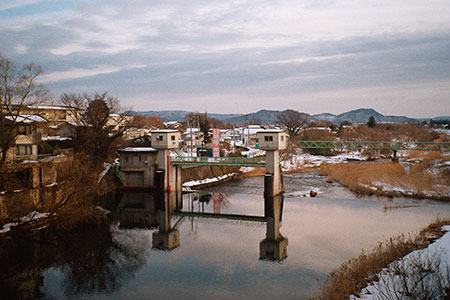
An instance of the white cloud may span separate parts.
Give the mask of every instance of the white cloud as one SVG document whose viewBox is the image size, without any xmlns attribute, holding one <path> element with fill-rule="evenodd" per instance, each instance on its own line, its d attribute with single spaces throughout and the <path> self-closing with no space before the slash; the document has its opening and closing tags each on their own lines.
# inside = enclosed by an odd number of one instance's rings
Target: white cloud
<svg viewBox="0 0 450 300">
<path fill-rule="evenodd" d="M 0 4 L 0 11 L 3 10 L 18 8 L 24 6 L 41 2 L 47 2 L 50 0 L 2 0 L 2 1 Z"/>
<path fill-rule="evenodd" d="M 327 102 L 321 92 L 332 98 L 335 91 L 357 101 L 353 94 L 357 88 L 369 93 L 388 82 L 404 91 L 401 95 L 418 98 L 406 91 L 419 82 L 435 82 L 449 79 L 450 55 L 445 49 L 449 48 L 450 29 L 448 0 L 422 1 L 418 0 L 386 2 L 373 0 L 311 0 L 303 1 L 245 0 L 149 1 L 143 0 L 115 1 L 111 0 L 95 1 L 78 1 L 75 10 L 52 11 L 17 17 L 12 16 L 0 21 L 0 39 L 9 42 L 0 44 L 0 52 L 21 64 L 33 61 L 42 66 L 49 73 L 41 79 L 58 92 L 81 88 L 113 91 L 127 99 L 172 99 L 161 104 L 175 107 L 197 103 L 208 104 L 207 98 L 240 103 L 236 98 L 249 100 L 265 98 L 266 102 L 255 102 L 255 105 L 274 108 L 279 102 L 276 95 L 292 99 L 307 94 Z M 8 0 L 0 4 L 0 9 L 13 5 L 20 6 L 37 2 L 39 0 L 17 1 Z M 431 98 L 441 97 L 442 91 L 435 93 L 436 87 L 431 85 L 422 89 Z M 393 94 L 380 93 L 378 99 L 389 99 Z M 131 68 L 138 65 L 146 65 L 146 68 Z M 224 111 L 232 108 L 223 106 Z"/>
<path fill-rule="evenodd" d="M 124 69 L 143 68 L 147 65 L 136 65 L 134 66 L 129 66 L 125 68 L 121 67 L 105 66 L 101 66 L 94 68 L 88 69 L 74 68 L 68 71 L 54 72 L 49 74 L 45 74 L 40 77 L 39 80 L 42 83 L 50 83 L 60 81 L 77 79 L 82 78 L 111 73 L 117 72 Z"/>
</svg>

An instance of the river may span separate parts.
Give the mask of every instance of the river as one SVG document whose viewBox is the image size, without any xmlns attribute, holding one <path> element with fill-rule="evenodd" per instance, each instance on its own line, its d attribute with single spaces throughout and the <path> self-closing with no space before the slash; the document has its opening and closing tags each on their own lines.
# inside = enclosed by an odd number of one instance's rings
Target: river
<svg viewBox="0 0 450 300">
<path fill-rule="evenodd" d="M 269 200 L 263 198 L 263 177 L 257 177 L 235 180 L 203 190 L 201 194 L 185 194 L 181 199 L 173 194 L 160 197 L 151 194 L 135 193 L 123 194 L 111 212 L 111 227 L 87 230 L 55 240 L 43 235 L 36 241 L 18 240 L 2 244 L 1 259 L 3 272 L 0 287 L 7 299 L 307 299 L 318 292 L 320 284 L 333 269 L 360 252 L 393 235 L 413 233 L 435 220 L 437 216 L 450 217 L 450 204 L 431 201 L 397 198 L 359 197 L 336 183 L 327 183 L 317 172 L 284 175 L 285 196 Z M 385 203 L 391 206 L 408 205 L 406 208 L 385 208 Z M 311 190 L 317 191 L 317 197 L 308 197 Z"/>
</svg>

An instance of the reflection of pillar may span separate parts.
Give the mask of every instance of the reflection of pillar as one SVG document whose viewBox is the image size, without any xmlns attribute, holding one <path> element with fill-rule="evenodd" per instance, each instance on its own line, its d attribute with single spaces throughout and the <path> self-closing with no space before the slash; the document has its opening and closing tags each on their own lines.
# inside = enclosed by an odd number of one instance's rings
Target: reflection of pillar
<svg viewBox="0 0 450 300">
<path fill-rule="evenodd" d="M 399 159 L 398 161 L 397 153 L 397 150 L 392 149 L 394 150 L 393 151 L 392 162 L 394 162 L 398 163 Z"/>
<path fill-rule="evenodd" d="M 172 211 L 177 205 L 177 193 L 158 193 L 157 198 L 158 213 L 159 223 L 159 228 L 158 232 L 153 232 L 153 247 L 159 249 L 168 250 L 172 250 L 180 245 L 180 234 L 178 230 L 172 228 L 171 221 L 172 215 Z"/>
<path fill-rule="evenodd" d="M 282 217 L 283 201 L 283 196 L 276 196 L 274 197 L 265 197 L 265 206 L 266 230 L 266 238 L 260 242 L 260 259 L 278 260 L 280 261 L 287 257 L 287 250 L 288 240 L 280 234 L 280 225 Z"/>
</svg>

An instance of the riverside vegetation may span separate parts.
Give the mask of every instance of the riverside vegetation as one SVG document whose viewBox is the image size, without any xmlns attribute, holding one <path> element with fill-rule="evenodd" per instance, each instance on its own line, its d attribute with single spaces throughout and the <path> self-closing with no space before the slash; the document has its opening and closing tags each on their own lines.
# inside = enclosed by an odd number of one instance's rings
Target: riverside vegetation
<svg viewBox="0 0 450 300">
<path fill-rule="evenodd" d="M 417 153 L 410 161 L 404 164 L 389 162 L 369 162 L 361 164 L 353 163 L 346 164 L 326 165 L 321 167 L 320 171 L 322 175 L 328 175 L 327 181 L 337 181 L 357 193 L 366 194 L 371 194 L 385 196 L 407 196 L 421 199 L 425 198 L 448 201 L 450 193 L 450 167 L 449 169 L 450 156 L 437 152 L 431 152 L 429 153 Z"/>
<path fill-rule="evenodd" d="M 361 290 L 370 284 L 371 282 L 379 280 L 378 273 L 391 263 L 397 261 L 412 251 L 425 248 L 432 242 L 443 235 L 441 227 L 450 224 L 450 219 L 437 219 L 436 221 L 420 231 L 416 236 L 407 236 L 401 235 L 379 243 L 369 252 L 363 251 L 359 256 L 344 263 L 338 268 L 330 273 L 329 278 L 322 286 L 320 294 L 309 300 L 349 300 L 351 295 L 359 296 Z M 425 295 L 432 293 L 438 293 L 443 296 L 438 299 L 449 299 L 450 293 L 449 278 L 443 278 L 439 285 L 440 291 L 426 290 L 420 292 Z M 439 263 L 439 261 L 424 262 L 432 267 Z M 425 270 L 429 273 L 435 273 L 437 269 Z M 412 285 L 423 285 L 423 283 L 413 281 Z M 398 298 L 392 297 L 384 297 L 383 299 L 393 300 Z M 430 298 L 416 298 L 400 298 L 403 299 L 432 299 Z M 404 272 L 400 272 L 396 275 L 405 276 Z M 431 260 L 439 260 L 439 257 L 432 257 Z M 431 286 L 427 289 L 435 289 L 435 286 Z M 417 280 L 421 280 L 418 276 Z M 410 295 L 402 295 L 406 297 Z M 398 288 L 404 288 L 403 286 Z"/>
</svg>

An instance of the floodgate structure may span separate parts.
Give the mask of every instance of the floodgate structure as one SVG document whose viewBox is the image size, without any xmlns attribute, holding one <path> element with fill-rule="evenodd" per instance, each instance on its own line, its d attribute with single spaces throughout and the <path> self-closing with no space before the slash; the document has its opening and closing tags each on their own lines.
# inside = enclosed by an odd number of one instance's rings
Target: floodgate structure
<svg viewBox="0 0 450 300">
<path fill-rule="evenodd" d="M 181 173 L 183 168 L 199 166 L 233 166 L 266 167 L 264 190 L 264 196 L 270 197 L 278 195 L 284 191 L 280 165 L 279 151 L 285 149 L 287 144 L 287 136 L 283 130 L 274 129 L 272 130 L 262 130 L 257 133 L 257 137 L 260 149 L 266 152 L 266 156 L 254 157 L 193 157 L 180 155 L 179 146 L 180 133 L 176 130 L 157 130 L 152 132 L 152 147 L 131 147 L 120 150 L 120 173 L 116 172 L 127 187 L 141 187 L 152 188 L 158 191 L 182 191 Z M 450 142 L 418 142 L 410 141 L 406 142 L 396 141 L 297 141 L 298 145 L 304 149 L 356 150 L 391 150 L 393 154 L 393 160 L 397 161 L 397 150 L 442 151 L 450 151 Z"/>
<path fill-rule="evenodd" d="M 204 157 L 189 157 L 177 155 L 179 148 L 179 132 L 176 130 L 157 130 L 152 132 L 152 147 L 131 147 L 120 150 L 120 170 L 124 178 L 123 182 L 130 188 L 137 187 L 141 187 L 152 188 L 157 191 L 181 191 L 182 187 L 181 176 L 183 168 L 195 166 L 243 166 L 266 167 L 265 182 L 265 190 L 264 195 L 270 197 L 278 195 L 284 191 L 283 187 L 279 156 L 279 151 L 285 148 L 287 140 L 286 135 L 283 130 L 265 130 L 258 132 L 259 148 L 266 151 L 265 157 L 245 158 L 247 157 L 220 157 L 216 158 Z"/>
</svg>

